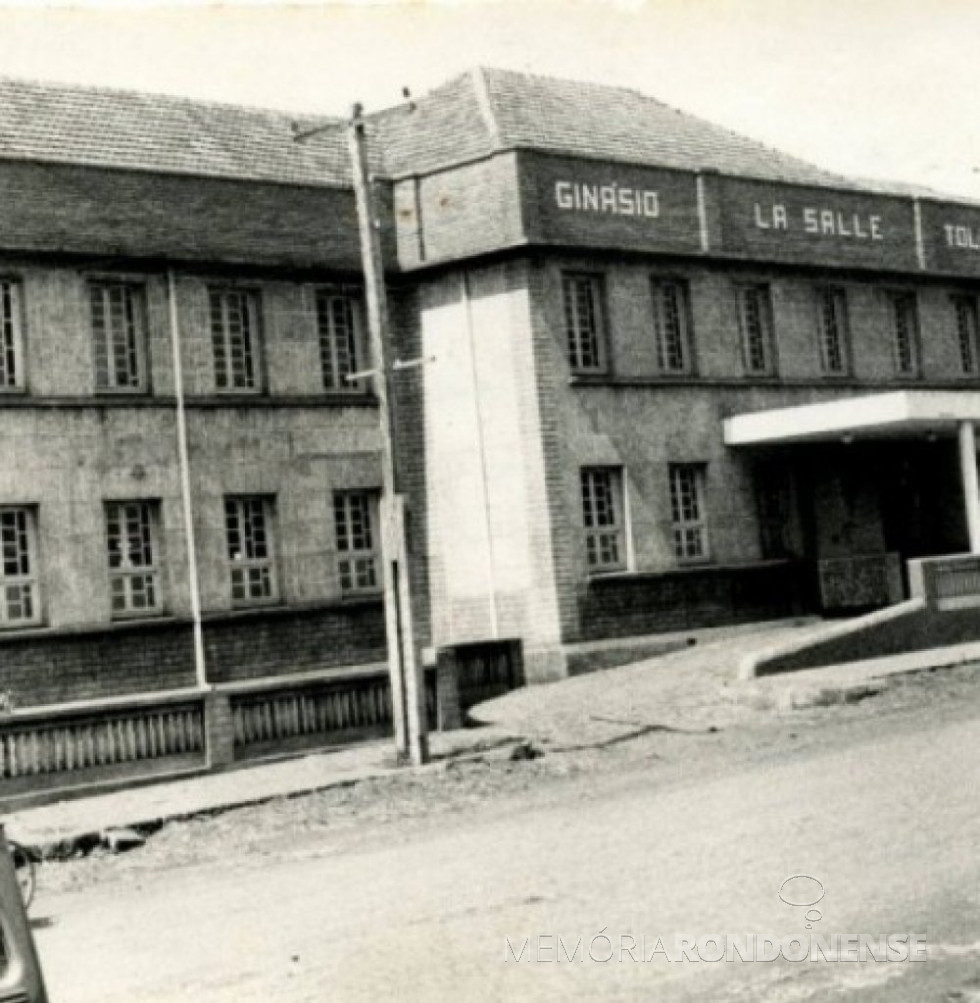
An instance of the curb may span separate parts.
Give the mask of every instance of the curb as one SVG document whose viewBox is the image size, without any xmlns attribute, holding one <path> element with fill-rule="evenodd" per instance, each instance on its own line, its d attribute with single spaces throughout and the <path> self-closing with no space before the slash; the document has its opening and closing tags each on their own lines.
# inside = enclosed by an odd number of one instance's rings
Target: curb
<svg viewBox="0 0 980 1003">
<path fill-rule="evenodd" d="M 280 791 L 251 796 L 244 794 L 186 810 L 156 813 L 143 818 L 119 818 L 110 820 L 98 828 L 85 828 L 47 839 L 42 836 L 30 837 L 29 824 L 25 826 L 27 833 L 17 841 L 44 861 L 62 861 L 89 854 L 100 847 L 111 848 L 111 834 L 121 829 L 130 830 L 142 837 L 150 837 L 169 823 L 216 816 L 237 809 L 252 807 L 278 800 L 288 800 L 398 775 L 446 772 L 455 763 L 504 758 L 522 758 L 521 750 L 530 743 L 523 737 L 508 736 L 489 746 L 476 742 L 470 746 L 450 749 L 439 757 L 421 766 L 383 765 Z"/>
<path fill-rule="evenodd" d="M 813 707 L 824 707 L 854 703 L 877 694 L 889 685 L 887 678 L 876 678 L 872 680 L 855 681 L 851 684 L 805 686 L 801 687 L 770 687 L 760 688 L 748 693 L 733 692 L 732 697 L 736 704 L 746 705 L 758 710 L 772 710 L 781 713 Z"/>
</svg>

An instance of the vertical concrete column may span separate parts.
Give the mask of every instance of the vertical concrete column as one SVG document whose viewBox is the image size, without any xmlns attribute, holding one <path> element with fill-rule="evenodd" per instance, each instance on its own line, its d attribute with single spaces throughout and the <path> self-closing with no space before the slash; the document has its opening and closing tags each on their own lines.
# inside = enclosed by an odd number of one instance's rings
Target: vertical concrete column
<svg viewBox="0 0 980 1003">
<path fill-rule="evenodd" d="M 234 761 L 234 729 L 230 697 L 225 693 L 211 691 L 204 696 L 204 720 L 207 761 L 208 769 L 228 765 Z"/>
<path fill-rule="evenodd" d="M 980 554 L 980 483 L 978 483 L 978 475 L 975 431 L 972 422 L 960 422 L 958 433 L 960 465 L 969 538 L 970 552 L 974 554 Z"/>
<path fill-rule="evenodd" d="M 462 716 L 460 702 L 458 675 L 458 665 L 455 648 L 447 647 L 438 649 L 436 668 L 437 709 L 438 727 L 440 731 L 454 730 L 462 727 Z"/>
</svg>

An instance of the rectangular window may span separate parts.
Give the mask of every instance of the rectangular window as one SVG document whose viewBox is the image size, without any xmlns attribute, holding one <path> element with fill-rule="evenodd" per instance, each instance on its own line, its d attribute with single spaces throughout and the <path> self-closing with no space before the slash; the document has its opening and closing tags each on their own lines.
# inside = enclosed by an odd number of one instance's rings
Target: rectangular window
<svg viewBox="0 0 980 1003">
<path fill-rule="evenodd" d="M 704 500 L 704 466 L 696 464 L 676 464 L 669 467 L 671 510 L 675 558 L 683 562 L 708 560 L 708 547 Z"/>
<path fill-rule="evenodd" d="M 271 498 L 259 496 L 244 496 L 225 498 L 225 520 L 227 551 L 230 568 L 232 598 L 234 603 L 243 605 L 275 599 L 277 594 L 274 570 L 272 531 L 273 507 Z"/>
<path fill-rule="evenodd" d="M 896 371 L 900 375 L 911 376 L 918 372 L 918 353 L 919 327 L 916 294 L 907 292 L 890 293 L 890 303 Z"/>
<path fill-rule="evenodd" d="M 674 281 L 652 281 L 653 317 L 658 369 L 663 373 L 674 374 L 685 374 L 692 372 L 692 360 L 690 346 L 690 328 L 687 304 L 687 289 L 683 283 Z"/>
<path fill-rule="evenodd" d="M 765 285 L 745 285 L 737 288 L 738 312 L 738 322 L 745 369 L 747 373 L 755 375 L 770 375 L 774 372 L 773 359 L 773 332 L 771 300 L 769 287 Z"/>
<path fill-rule="evenodd" d="M 573 372 L 601 372 L 604 368 L 604 337 L 602 317 L 602 284 L 599 275 L 565 274 L 562 278 L 562 288 L 569 364 Z"/>
<path fill-rule="evenodd" d="M 847 361 L 847 343 L 848 325 L 846 292 L 840 288 L 824 288 L 817 291 L 819 334 L 821 358 L 823 371 L 830 374 L 846 374 L 848 366 Z"/>
<path fill-rule="evenodd" d="M 625 524 L 622 474 L 618 468 L 593 468 L 581 470 L 581 485 L 583 520 L 587 558 L 589 570 L 598 572 L 620 570 L 626 567 L 625 540 Z"/>
<path fill-rule="evenodd" d="M 210 289 L 209 294 L 209 307 L 216 389 L 226 391 L 254 391 L 260 389 L 259 366 L 259 300 L 257 294 L 251 291 L 231 289 Z"/>
<path fill-rule="evenodd" d="M 334 493 L 334 515 L 338 557 L 338 577 L 342 593 L 373 592 L 380 588 L 380 570 L 378 566 L 378 547 L 375 529 L 376 493 L 363 491 L 350 491 Z"/>
<path fill-rule="evenodd" d="M 38 592 L 35 522 L 34 510 L 24 507 L 0 507 L 0 627 L 10 628 L 35 624 L 40 621 L 40 606 Z"/>
<path fill-rule="evenodd" d="M 21 311 L 21 290 L 18 282 L 10 280 L 0 280 L 0 390 L 16 389 L 23 386 Z"/>
<path fill-rule="evenodd" d="M 109 390 L 138 391 L 146 388 L 145 368 L 145 310 L 143 289 L 137 285 L 119 282 L 94 282 L 89 284 L 90 314 L 94 345 L 96 388 L 101 391 Z"/>
<path fill-rule="evenodd" d="M 324 387 L 329 390 L 354 391 L 359 389 L 356 383 L 349 381 L 347 377 L 358 370 L 358 359 L 354 302 L 349 295 L 321 289 L 316 295 L 316 316 Z"/>
<path fill-rule="evenodd" d="M 978 359 L 978 310 L 976 298 L 969 296 L 958 296 L 953 299 L 956 320 L 960 365 L 962 373 L 968 375 L 975 375 L 980 367 L 980 359 Z"/>
<path fill-rule="evenodd" d="M 138 500 L 106 503 L 107 540 L 111 613 L 113 617 L 120 617 L 158 613 L 161 609 L 158 569 L 159 551 L 157 537 L 157 503 L 149 501 Z"/>
</svg>

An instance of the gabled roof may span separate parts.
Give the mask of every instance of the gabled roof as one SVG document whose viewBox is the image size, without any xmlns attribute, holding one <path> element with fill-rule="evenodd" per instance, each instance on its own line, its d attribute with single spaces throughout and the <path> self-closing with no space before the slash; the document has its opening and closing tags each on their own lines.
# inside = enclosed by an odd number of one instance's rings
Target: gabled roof
<svg viewBox="0 0 980 1003">
<path fill-rule="evenodd" d="M 316 185 L 350 185 L 350 172 L 343 121 L 336 119 L 336 130 L 329 129 L 311 142 L 295 142 L 292 126 L 295 115 L 153 94 L 0 78 L 0 158 L 74 164 L 157 172 Z"/>
<path fill-rule="evenodd" d="M 394 174 L 431 171 L 496 151 L 519 148 L 689 170 L 713 169 L 725 173 L 804 184 L 856 187 L 854 182 L 702 119 L 680 111 L 634 90 L 482 67 L 457 77 L 417 100 L 414 113 L 403 107 L 382 113 L 387 170 Z"/>
</svg>

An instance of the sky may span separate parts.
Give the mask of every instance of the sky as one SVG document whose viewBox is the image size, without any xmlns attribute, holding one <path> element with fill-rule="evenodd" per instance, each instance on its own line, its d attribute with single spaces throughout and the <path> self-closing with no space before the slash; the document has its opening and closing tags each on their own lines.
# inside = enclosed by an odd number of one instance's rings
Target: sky
<svg viewBox="0 0 980 1003">
<path fill-rule="evenodd" d="M 631 87 L 840 173 L 913 182 L 980 200 L 980 89 L 975 56 L 980 37 L 980 4 L 973 0 L 583 0 L 409 2 L 206 5 L 192 0 L 168 7 L 110 1 L 99 4 L 52 6 L 0 0 L 0 71 L 6 75 L 154 91 L 327 115 L 346 115 L 356 100 L 370 110 L 397 103 L 405 86 L 418 95 L 468 67 L 479 64 Z"/>
</svg>

